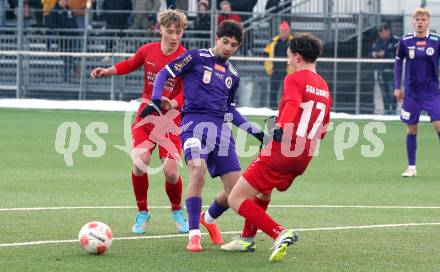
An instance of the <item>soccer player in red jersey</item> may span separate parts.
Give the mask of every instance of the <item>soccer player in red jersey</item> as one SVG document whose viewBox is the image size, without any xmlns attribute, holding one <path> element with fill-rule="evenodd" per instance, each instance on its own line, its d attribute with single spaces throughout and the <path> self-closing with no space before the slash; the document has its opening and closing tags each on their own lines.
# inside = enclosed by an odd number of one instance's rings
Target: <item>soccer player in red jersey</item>
<svg viewBox="0 0 440 272">
<path fill-rule="evenodd" d="M 274 248 L 269 261 L 279 261 L 285 256 L 287 247 L 297 241 L 298 237 L 293 230 L 286 229 L 272 219 L 265 211 L 269 203 L 271 191 L 275 188 L 281 191 L 287 190 L 297 176 L 301 175 L 306 169 L 320 140 L 324 138 L 330 115 L 331 97 L 326 81 L 317 73 L 315 64 L 316 60 L 322 53 L 323 49 L 322 42 L 316 37 L 309 33 L 296 33 L 291 41 L 287 51 L 289 64 L 293 69 L 294 73 L 286 76 L 284 82 L 284 89 L 276 125 L 273 131 L 273 139 L 254 161 L 246 169 L 228 197 L 228 202 L 231 208 L 246 219 L 242 236 L 221 248 L 225 250 L 253 251 L 255 244 L 253 240 L 258 228 L 274 239 Z"/>
<path fill-rule="evenodd" d="M 158 14 L 158 20 L 160 27 L 161 41 L 143 45 L 137 51 L 134 56 L 107 69 L 100 67 L 94 69 L 91 73 L 92 78 L 117 75 L 124 75 L 132 72 L 143 66 L 144 70 L 144 86 L 142 95 L 143 101 L 138 110 L 132 129 L 132 138 L 133 142 L 132 151 L 133 166 L 132 173 L 132 180 L 138 211 L 132 230 L 135 234 L 145 234 L 145 227 L 150 217 L 147 202 L 147 196 L 149 181 L 147 173 L 147 166 L 151 159 L 152 152 L 158 143 L 157 137 L 154 137 L 154 124 L 141 122 L 142 118 L 139 116 L 150 101 L 156 74 L 168 63 L 174 60 L 187 50 L 181 44 L 182 34 L 187 25 L 187 18 L 182 12 L 174 10 L 164 10 Z M 181 206 L 182 180 L 178 171 L 178 161 L 180 161 L 181 145 L 179 136 L 168 132 L 166 140 L 174 146 L 168 147 L 159 144 L 159 156 L 163 162 L 163 171 L 166 179 L 165 188 L 171 204 L 172 216 L 180 233 L 188 233 L 188 225 Z M 163 116 L 171 109 L 180 109 L 183 102 L 182 83 L 180 78 L 170 78 L 165 85 L 162 100 L 161 110 Z M 180 126 L 180 114 L 174 120 L 176 127 Z"/>
</svg>

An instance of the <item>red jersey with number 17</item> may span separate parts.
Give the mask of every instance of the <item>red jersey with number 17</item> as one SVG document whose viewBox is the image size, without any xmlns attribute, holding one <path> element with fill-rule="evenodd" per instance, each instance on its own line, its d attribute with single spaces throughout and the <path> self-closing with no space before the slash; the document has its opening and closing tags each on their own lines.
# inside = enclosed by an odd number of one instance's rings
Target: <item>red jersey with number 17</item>
<svg viewBox="0 0 440 272">
<path fill-rule="evenodd" d="M 308 70 L 303 70 L 287 75 L 284 80 L 284 85 L 283 94 L 281 98 L 279 113 L 277 118 L 277 122 L 283 129 L 283 144 L 273 141 L 271 149 L 272 153 L 272 158 L 266 156 L 262 159 L 269 163 L 281 173 L 291 173 L 302 174 L 313 157 L 314 148 L 320 140 L 324 138 L 326 133 L 326 129 L 330 119 L 330 111 L 332 99 L 328 86 L 325 80 L 318 74 Z"/>
<path fill-rule="evenodd" d="M 140 47 L 135 54 L 130 59 L 120 62 L 115 65 L 118 75 L 122 75 L 130 73 L 142 66 L 144 67 L 144 86 L 142 94 L 142 98 L 151 100 L 154 81 L 157 74 L 165 65 L 174 60 L 187 50 L 180 44 L 178 48 L 173 54 L 167 55 L 164 54 L 161 49 L 161 42 L 154 42 L 152 43 L 146 44 Z M 163 94 L 166 97 L 170 99 L 177 99 L 179 110 L 183 104 L 182 81 L 180 78 L 174 78 L 170 77 L 166 82 Z M 144 103 L 139 106 L 138 116 L 147 105 L 148 104 Z M 176 124 L 180 125 L 180 114 L 179 117 L 175 119 Z"/>
</svg>

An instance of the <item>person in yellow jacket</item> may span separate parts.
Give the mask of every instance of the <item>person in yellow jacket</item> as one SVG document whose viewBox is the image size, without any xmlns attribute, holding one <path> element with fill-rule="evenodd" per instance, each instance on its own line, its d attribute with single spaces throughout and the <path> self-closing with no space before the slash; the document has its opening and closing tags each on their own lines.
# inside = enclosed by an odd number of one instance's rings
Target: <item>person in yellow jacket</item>
<svg viewBox="0 0 440 272">
<path fill-rule="evenodd" d="M 41 0 L 42 5 L 43 9 L 43 14 L 44 16 L 48 16 L 51 10 L 53 9 L 57 2 L 57 0 Z"/>
<path fill-rule="evenodd" d="M 68 0 L 68 7 L 72 10 L 75 17 L 76 23 L 78 27 L 78 28 L 82 29 L 85 28 L 85 14 L 87 6 L 87 0 Z"/>
<path fill-rule="evenodd" d="M 269 107 L 272 109 L 277 109 L 278 107 L 280 90 L 282 86 L 283 80 L 286 75 L 291 72 L 286 62 L 282 62 L 264 61 L 264 67 L 266 71 L 270 78 L 270 84 Z M 289 25 L 286 21 L 282 21 L 279 27 L 279 34 L 273 38 L 271 42 L 266 46 L 264 51 L 267 57 L 282 58 L 287 58 L 287 49 L 289 45 L 290 40 L 293 38 L 291 34 L 291 29 Z"/>
</svg>

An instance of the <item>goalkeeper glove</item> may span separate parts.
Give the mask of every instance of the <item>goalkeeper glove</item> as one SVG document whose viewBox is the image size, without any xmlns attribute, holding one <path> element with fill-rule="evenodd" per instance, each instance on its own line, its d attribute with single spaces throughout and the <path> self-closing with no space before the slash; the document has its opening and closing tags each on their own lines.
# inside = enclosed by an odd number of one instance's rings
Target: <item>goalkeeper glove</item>
<svg viewBox="0 0 440 272">
<path fill-rule="evenodd" d="M 153 99 L 145 109 L 143 110 L 139 116 L 142 118 L 144 118 L 149 115 L 150 115 L 155 112 L 156 112 L 160 113 L 161 101 L 161 99 Z"/>
<path fill-rule="evenodd" d="M 283 129 L 281 127 L 277 127 L 273 129 L 273 140 L 278 142 L 282 142 L 283 133 Z"/>
</svg>

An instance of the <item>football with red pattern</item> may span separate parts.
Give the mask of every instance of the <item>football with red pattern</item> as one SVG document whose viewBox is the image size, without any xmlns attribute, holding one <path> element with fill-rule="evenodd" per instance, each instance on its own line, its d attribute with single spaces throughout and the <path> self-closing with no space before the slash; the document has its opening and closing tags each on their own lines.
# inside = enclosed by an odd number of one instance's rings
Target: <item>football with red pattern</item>
<svg viewBox="0 0 440 272">
<path fill-rule="evenodd" d="M 112 232 L 110 228 L 105 224 L 97 221 L 93 221 L 86 224 L 82 227 L 79 233 L 78 237 L 80 245 L 84 250 L 91 254 L 95 254 L 99 255 L 102 254 L 109 249 L 112 243 Z"/>
</svg>

